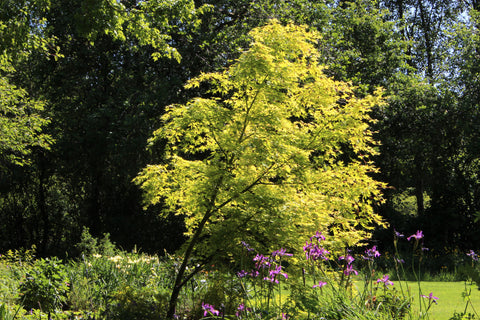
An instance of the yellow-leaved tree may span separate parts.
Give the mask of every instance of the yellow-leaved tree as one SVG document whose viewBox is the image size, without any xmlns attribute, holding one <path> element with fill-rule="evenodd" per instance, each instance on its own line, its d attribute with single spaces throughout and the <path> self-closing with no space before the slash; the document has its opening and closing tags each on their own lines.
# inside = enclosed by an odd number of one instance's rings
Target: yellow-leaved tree
<svg viewBox="0 0 480 320">
<path fill-rule="evenodd" d="M 184 105 L 171 105 L 163 117 L 163 126 L 155 132 L 152 142 L 159 139 L 166 141 L 166 155 L 161 164 L 147 166 L 134 181 L 144 189 L 147 204 L 164 203 L 167 212 L 174 212 L 185 217 L 188 239 L 183 249 L 183 262 L 178 272 L 167 316 L 173 318 L 179 292 L 191 275 L 185 272 L 192 257 L 202 257 L 203 262 L 218 258 L 231 260 L 241 240 L 278 248 L 300 249 L 307 238 L 317 230 L 330 235 L 329 249 L 335 251 L 355 244 L 369 236 L 369 230 L 382 219 L 373 212 L 372 204 L 381 200 L 382 183 L 374 180 L 371 175 L 376 169 L 369 158 L 375 153 L 375 142 L 369 129 L 369 112 L 373 106 L 383 103 L 380 92 L 361 99 L 355 97 L 349 84 L 328 78 L 323 72 L 324 68 L 318 64 L 317 34 L 303 26 L 283 25 L 273 20 L 268 25 L 253 30 L 250 34 L 252 41 L 250 48 L 224 72 L 203 74 L 187 83 L 187 87 L 198 87 L 205 90 L 204 96 L 193 99 Z"/>
</svg>

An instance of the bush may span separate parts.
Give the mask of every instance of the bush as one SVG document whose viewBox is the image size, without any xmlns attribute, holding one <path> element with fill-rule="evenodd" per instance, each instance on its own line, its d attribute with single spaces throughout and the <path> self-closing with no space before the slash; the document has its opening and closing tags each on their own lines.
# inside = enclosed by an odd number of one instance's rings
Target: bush
<svg viewBox="0 0 480 320">
<path fill-rule="evenodd" d="M 35 245 L 31 249 L 23 250 L 11 250 L 0 256 L 0 300 L 4 303 L 13 304 L 17 301 L 18 295 L 18 287 L 19 283 L 24 277 L 26 272 L 30 269 L 33 264 L 35 253 Z"/>
<path fill-rule="evenodd" d="M 37 260 L 26 274 L 19 288 L 20 302 L 26 309 L 37 308 L 46 311 L 52 311 L 56 309 L 62 308 L 66 301 L 69 288 L 69 282 L 66 268 L 62 263 L 62 261 L 54 257 L 50 258 Z"/>
<path fill-rule="evenodd" d="M 81 236 L 80 242 L 75 245 L 76 248 L 80 253 L 83 257 L 90 256 L 94 254 L 98 254 L 110 256 L 114 256 L 116 254 L 117 250 L 114 243 L 110 239 L 110 234 L 106 233 L 103 238 L 99 240 L 91 235 L 88 228 L 84 226 Z"/>
<path fill-rule="evenodd" d="M 161 319 L 162 316 L 167 307 L 168 300 L 168 296 L 158 293 L 153 287 L 143 287 L 137 288 L 126 286 L 113 294 L 113 297 L 105 313 L 107 319 L 126 320 Z"/>
</svg>

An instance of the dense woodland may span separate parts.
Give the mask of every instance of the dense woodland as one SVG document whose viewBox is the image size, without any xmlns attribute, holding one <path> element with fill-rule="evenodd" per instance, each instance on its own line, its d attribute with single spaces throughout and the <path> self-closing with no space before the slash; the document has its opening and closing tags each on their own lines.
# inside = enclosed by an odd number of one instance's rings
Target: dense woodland
<svg viewBox="0 0 480 320">
<path fill-rule="evenodd" d="M 374 208 L 391 226 L 376 229 L 373 241 L 384 247 L 391 237 L 393 228 L 409 234 L 421 229 L 428 237 L 428 246 L 433 251 L 478 249 L 480 245 L 480 108 L 480 2 L 476 0 L 453 1 L 441 0 L 326 0 L 322 1 L 238 0 L 205 1 L 201 0 L 68 0 L 0 0 L 0 251 L 36 245 L 40 255 L 74 256 L 83 228 L 87 226 L 94 237 L 108 232 L 115 243 L 126 250 L 135 247 L 153 253 L 173 252 L 184 243 L 185 221 L 181 215 L 159 215 L 165 205 L 160 202 L 145 209 L 141 189 L 133 181 L 147 164 L 159 162 L 165 152 L 165 143 L 160 139 L 149 144 L 149 139 L 160 124 L 167 105 L 186 102 L 192 97 L 204 94 L 202 86 L 185 89 L 184 84 L 201 73 L 221 71 L 229 66 L 248 48 L 250 31 L 274 19 L 284 24 L 291 22 L 318 31 L 321 37 L 317 47 L 326 74 L 336 80 L 352 82 L 356 97 L 364 97 L 382 86 L 387 103 L 378 105 L 372 111 L 374 138 L 380 142 L 374 163 L 380 170 L 373 178 L 386 183 L 383 193 L 385 201 Z M 208 156 L 200 151 L 188 156 L 200 158 Z"/>
</svg>

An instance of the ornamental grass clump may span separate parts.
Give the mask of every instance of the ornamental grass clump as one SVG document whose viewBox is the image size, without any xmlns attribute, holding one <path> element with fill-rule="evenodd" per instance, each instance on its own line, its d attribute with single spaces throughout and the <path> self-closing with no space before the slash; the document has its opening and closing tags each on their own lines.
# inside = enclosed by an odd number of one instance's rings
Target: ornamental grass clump
<svg viewBox="0 0 480 320">
<path fill-rule="evenodd" d="M 235 274 L 241 285 L 241 300 L 235 311 L 230 313 L 224 307 L 223 303 L 213 304 L 209 301 L 202 301 L 203 316 L 207 318 L 262 319 L 403 319 L 410 315 L 412 299 L 395 288 L 395 284 L 387 273 L 376 279 L 374 270 L 377 258 L 382 256 L 375 245 L 356 257 L 352 250 L 346 249 L 344 254 L 340 255 L 332 253 L 323 234 L 317 231 L 303 246 L 303 259 L 297 259 L 285 249 L 274 250 L 269 256 L 258 253 L 247 243 L 242 242 L 246 259 L 241 259 L 243 265 Z M 366 263 L 363 280 L 356 265 L 356 261 Z M 438 299 L 432 295 L 426 313 Z"/>
<path fill-rule="evenodd" d="M 118 251 L 112 256 L 95 253 L 85 256 L 70 269 L 70 276 L 72 283 L 72 290 L 69 296 L 70 307 L 76 310 L 86 310 L 103 314 L 116 319 L 132 317 L 135 312 L 140 318 L 142 314 L 153 314 L 160 315 L 166 307 L 168 293 L 172 285 L 175 259 L 168 255 L 161 259 L 155 256 L 134 252 L 130 253 Z"/>
<path fill-rule="evenodd" d="M 409 312 L 410 304 L 409 298 L 399 294 L 394 287 L 394 283 L 390 280 L 389 275 L 384 275 L 379 279 L 374 279 L 376 259 L 381 256 L 376 246 L 366 249 L 357 260 L 351 250 L 345 248 L 345 253 L 337 257 L 326 249 L 323 243 L 327 239 L 318 231 L 306 244 L 303 248 L 305 255 L 305 262 L 302 272 L 304 285 L 293 289 L 294 294 L 293 301 L 300 312 L 296 311 L 298 316 L 304 315 L 300 318 L 313 319 L 321 318 L 330 319 L 359 318 L 401 319 Z M 364 270 L 364 276 L 363 283 L 355 264 L 356 260 L 365 261 L 367 266 Z"/>
<path fill-rule="evenodd" d="M 464 291 L 462 292 L 462 296 L 465 302 L 465 307 L 463 312 L 455 312 L 450 319 L 456 320 L 459 319 L 480 319 L 480 317 L 472 301 L 472 291 L 471 287 L 469 283 L 475 282 L 478 288 L 480 289 L 480 281 L 479 258 L 478 254 L 474 250 L 470 250 L 466 254 L 471 260 L 464 267 L 464 271 L 468 277 L 464 282 Z M 424 296 L 428 301 L 429 308 L 432 304 L 432 303 L 436 303 L 437 297 L 430 296 Z"/>
<path fill-rule="evenodd" d="M 282 298 L 282 289 L 285 285 L 285 281 L 289 278 L 288 274 L 284 271 L 285 260 L 293 255 L 285 249 L 281 248 L 267 255 L 257 253 L 246 242 L 242 241 L 245 256 L 248 260 L 242 259 L 243 262 L 240 270 L 235 273 L 235 276 L 239 282 L 241 287 L 241 298 L 234 315 L 238 319 L 288 319 L 284 304 L 286 300 Z M 202 302 L 202 308 L 204 316 L 213 317 L 225 317 L 223 310 L 207 302 Z"/>
<path fill-rule="evenodd" d="M 431 309 L 432 305 L 437 303 L 438 298 L 433 296 L 433 292 L 427 296 L 423 294 L 421 285 L 422 275 L 422 271 L 421 267 L 425 252 L 430 250 L 424 246 L 424 236 L 423 231 L 417 230 L 415 233 L 407 237 L 406 240 L 411 243 L 412 247 L 411 264 L 411 269 L 418 288 L 418 297 L 419 319 L 429 319 L 429 310 Z M 398 251 L 398 242 L 406 236 L 394 229 L 394 246 L 395 250 L 394 259 L 395 270 L 398 279 L 406 279 L 404 267 L 405 261 L 400 255 Z M 404 288 L 403 287 L 400 280 L 400 288 L 403 295 L 411 297 L 410 289 L 408 287 Z"/>
</svg>

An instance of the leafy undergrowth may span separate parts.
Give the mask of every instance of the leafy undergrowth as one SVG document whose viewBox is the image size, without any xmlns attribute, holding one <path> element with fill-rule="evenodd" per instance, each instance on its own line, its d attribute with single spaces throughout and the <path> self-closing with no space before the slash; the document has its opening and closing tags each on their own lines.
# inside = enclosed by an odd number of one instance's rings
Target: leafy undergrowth
<svg viewBox="0 0 480 320">
<path fill-rule="evenodd" d="M 243 249 L 242 263 L 236 267 L 198 272 L 184 287 L 177 306 L 177 318 L 182 319 L 219 318 L 234 319 L 461 319 L 479 319 L 474 306 L 480 305 L 480 293 L 471 282 L 407 282 L 394 280 L 388 275 L 377 271 L 376 260 L 381 254 L 375 246 L 363 250 L 356 255 L 347 250 L 342 256 L 334 256 L 323 246 L 324 236 L 318 233 L 306 243 L 301 257 L 294 257 L 284 249 L 279 249 L 267 254 L 258 252 L 245 243 L 239 244 Z M 163 319 L 175 277 L 181 261 L 178 257 L 171 255 L 160 257 L 134 252 L 124 252 L 116 249 L 107 237 L 101 241 L 92 241 L 86 231 L 82 245 L 84 253 L 80 259 L 65 262 L 53 257 L 46 259 L 34 259 L 35 248 L 24 251 L 10 251 L 0 256 L 0 320 L 26 319 L 130 319 Z M 396 269 L 392 271 L 397 279 L 401 276 L 403 265 L 399 262 Z M 474 268 L 477 256 L 470 253 Z M 413 238 L 412 246 L 419 246 L 418 239 Z"/>
</svg>

